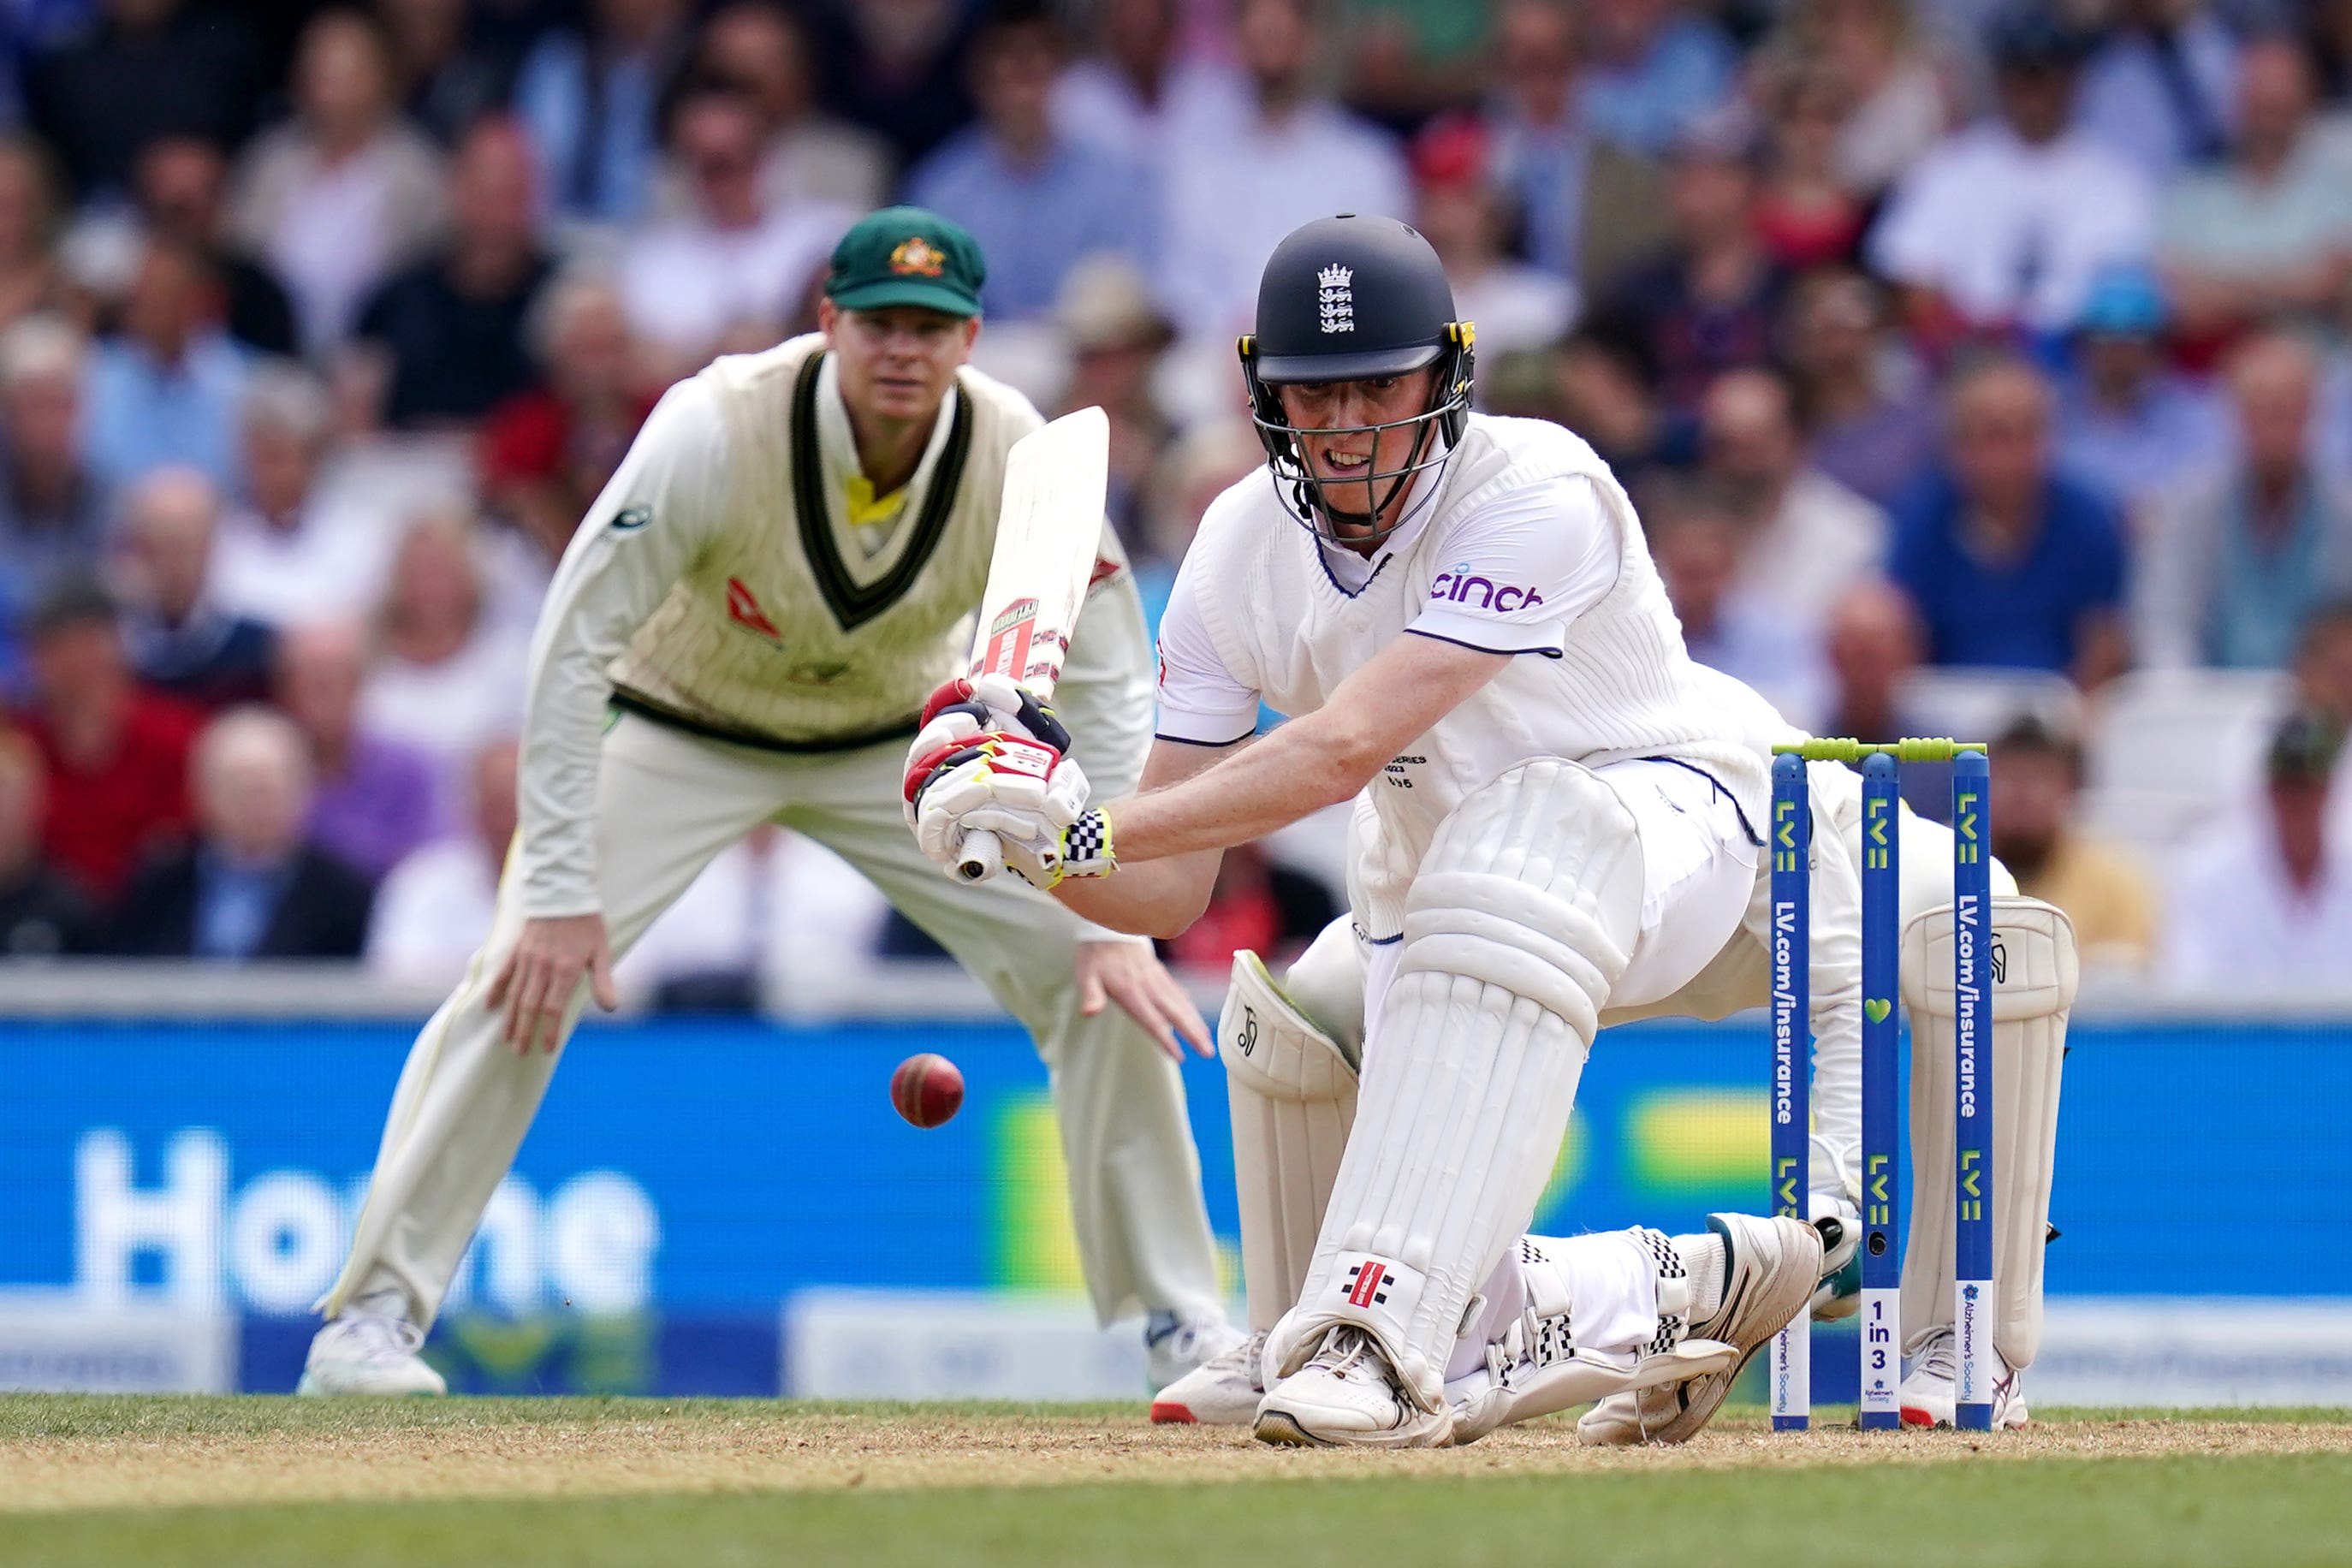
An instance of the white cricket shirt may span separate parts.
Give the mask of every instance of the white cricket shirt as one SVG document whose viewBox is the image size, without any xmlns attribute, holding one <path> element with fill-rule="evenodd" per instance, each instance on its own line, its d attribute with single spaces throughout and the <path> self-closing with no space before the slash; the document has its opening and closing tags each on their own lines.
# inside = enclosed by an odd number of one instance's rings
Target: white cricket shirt
<svg viewBox="0 0 2352 1568">
<path fill-rule="evenodd" d="M 1374 822 L 1359 837 L 1350 893 L 1369 934 L 1379 940 L 1400 930 L 1402 895 L 1437 826 L 1465 796 L 1523 760 L 1558 755 L 1596 766 L 1636 757 L 1665 757 L 1704 769 L 1728 791 L 1749 822 L 1762 821 L 1768 775 L 1743 719 L 1689 660 L 1630 500 L 1587 443 L 1547 422 L 1474 416 L 1422 513 L 1370 561 L 1321 542 L 1259 470 L 1213 502 L 1182 567 L 1161 627 L 1159 735 L 1171 741 L 1224 745 L 1250 733 L 1260 700 L 1294 716 L 1318 709 L 1339 684 L 1400 635 L 1421 635 L 1520 657 L 1391 762 L 1368 790 Z"/>
</svg>

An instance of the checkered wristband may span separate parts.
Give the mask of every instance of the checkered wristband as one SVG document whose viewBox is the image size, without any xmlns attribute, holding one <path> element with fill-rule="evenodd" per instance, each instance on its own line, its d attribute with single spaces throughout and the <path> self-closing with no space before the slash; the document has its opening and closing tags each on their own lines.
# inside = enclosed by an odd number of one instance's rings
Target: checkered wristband
<svg viewBox="0 0 2352 1568">
<path fill-rule="evenodd" d="M 1117 868 L 1110 820 L 1104 810 L 1097 808 L 1086 811 L 1064 831 L 1061 877 L 1107 877 Z"/>
</svg>

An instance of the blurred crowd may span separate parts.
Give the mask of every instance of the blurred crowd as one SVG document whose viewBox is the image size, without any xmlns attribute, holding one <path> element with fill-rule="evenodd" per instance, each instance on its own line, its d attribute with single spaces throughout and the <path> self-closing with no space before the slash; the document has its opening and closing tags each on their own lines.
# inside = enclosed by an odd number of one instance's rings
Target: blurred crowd
<svg viewBox="0 0 2352 1568">
<path fill-rule="evenodd" d="M 421 984 L 453 977 L 483 930 L 513 816 L 514 741 L 530 628 L 553 560 L 664 385 L 709 359 L 807 329 L 824 256 L 858 213 L 902 198 L 961 220 L 988 256 L 981 363 L 1053 409 L 1099 403 L 1114 421 L 1112 502 L 1155 615 L 1204 504 L 1261 461 L 1232 362 L 1265 255 L 1296 224 L 1339 210 L 1396 214 L 1431 237 L 1477 331 L 1480 404 L 1584 434 L 1633 490 L 1690 647 L 1820 732 L 1996 734 L 1996 847 L 2032 889 L 2069 909 L 2101 963 L 2285 989 L 2335 980 L 2352 944 L 2352 788 L 2335 788 L 2352 689 L 2352 0 L 16 0 L 0 82 L 0 952 L 354 958 Z M 765 977 L 923 948 L 836 859 L 772 833 L 725 856 L 632 961 L 644 986 L 680 1001 L 737 1005 Z M 1335 910 L 1329 847 L 1313 835 L 1233 858 L 1213 914 L 1177 957 L 1296 946 Z M 1906 786 L 1921 810 L 1946 815 L 1930 777 Z"/>
</svg>

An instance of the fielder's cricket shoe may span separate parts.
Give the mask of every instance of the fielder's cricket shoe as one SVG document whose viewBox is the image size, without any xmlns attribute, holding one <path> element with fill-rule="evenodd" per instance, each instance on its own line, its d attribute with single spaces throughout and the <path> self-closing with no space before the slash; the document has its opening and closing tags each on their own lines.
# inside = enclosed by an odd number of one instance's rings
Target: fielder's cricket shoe
<svg viewBox="0 0 2352 1568">
<path fill-rule="evenodd" d="M 305 1395 L 443 1395 L 446 1392 L 445 1380 L 418 1355 L 425 1332 L 399 1316 L 348 1309 L 343 1314 L 325 1324 L 314 1337 L 296 1393 Z"/>
<path fill-rule="evenodd" d="M 1206 1361 L 1162 1388 L 1151 1404 L 1150 1419 L 1155 1423 L 1177 1423 L 1223 1426 L 1249 1425 L 1255 1418 L 1264 1394 L 1263 1357 L 1267 1336 L 1264 1330 L 1248 1334 L 1235 1344 Z"/>
<path fill-rule="evenodd" d="M 1387 1357 L 1366 1331 L 1349 1325 L 1328 1330 L 1319 1348 L 1297 1372 L 1271 1387 L 1260 1403 L 1255 1425 L 1255 1437 L 1267 1444 L 1298 1446 L 1439 1447 L 1450 1440 L 1452 1411 L 1429 1412 L 1417 1408 L 1403 1395 Z"/>
<path fill-rule="evenodd" d="M 1912 1369 L 1898 1389 L 1900 1418 L 1905 1426 L 1928 1427 L 1956 1426 L 1958 1357 L 1956 1340 L 1952 1328 L 1939 1328 L 1915 1356 Z M 1992 1428 L 1997 1429 L 2026 1426 L 2031 1419 L 2019 1373 L 2010 1369 L 1995 1349 L 1992 1352 Z"/>
<path fill-rule="evenodd" d="M 1181 1319 L 1172 1312 L 1152 1312 L 1146 1322 L 1147 1377 L 1151 1389 L 1164 1389 L 1236 1346 L 1246 1336 L 1222 1318 L 1201 1320 Z"/>
<path fill-rule="evenodd" d="M 1605 1399 L 1578 1422 L 1578 1439 L 1588 1446 L 1683 1443 L 1703 1429 L 1725 1399 L 1739 1372 L 1760 1348 L 1806 1307 L 1822 1271 L 1823 1240 L 1812 1225 L 1790 1217 L 1713 1215 L 1706 1222 L 1720 1251 L 1696 1237 L 1685 1247 L 1695 1267 L 1710 1266 L 1720 1257 L 1720 1291 L 1695 1288 L 1689 1332 L 1732 1344 L 1737 1355 L 1730 1364 L 1685 1382 L 1664 1384 Z M 1713 1282 L 1694 1279 L 1696 1288 Z"/>
</svg>

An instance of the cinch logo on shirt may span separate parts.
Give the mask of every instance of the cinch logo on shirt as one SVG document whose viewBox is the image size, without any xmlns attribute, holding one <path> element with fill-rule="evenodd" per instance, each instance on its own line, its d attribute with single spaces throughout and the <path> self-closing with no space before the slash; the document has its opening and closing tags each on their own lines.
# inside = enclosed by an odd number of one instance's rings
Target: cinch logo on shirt
<svg viewBox="0 0 2352 1568">
<path fill-rule="evenodd" d="M 1497 585 L 1486 576 L 1471 574 L 1470 565 L 1465 561 L 1436 577 L 1429 596 L 1432 600 L 1467 605 L 1475 601 L 1476 607 L 1504 612 L 1543 605 L 1544 601 L 1536 590 L 1514 585 Z"/>
</svg>

